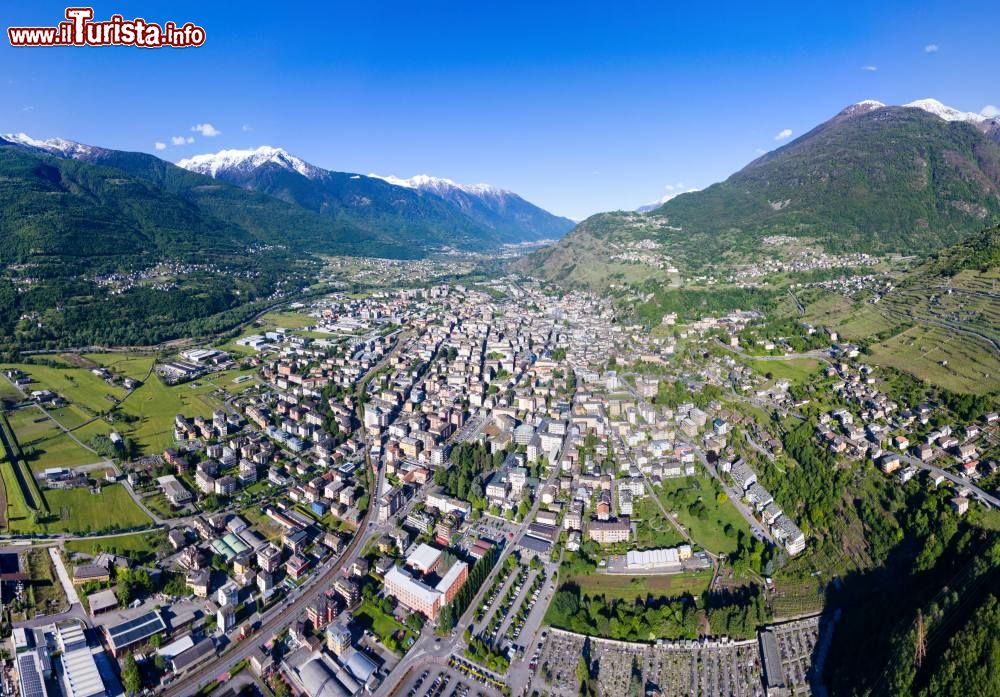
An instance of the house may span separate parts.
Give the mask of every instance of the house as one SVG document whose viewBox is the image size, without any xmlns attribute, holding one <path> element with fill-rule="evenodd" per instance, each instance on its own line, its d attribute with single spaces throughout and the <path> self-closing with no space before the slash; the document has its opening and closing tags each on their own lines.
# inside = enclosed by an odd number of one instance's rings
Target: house
<svg viewBox="0 0 1000 697">
<path fill-rule="evenodd" d="M 286 563 L 285 566 L 286 571 L 293 580 L 298 580 L 304 576 L 308 570 L 309 566 L 309 561 L 304 557 L 297 554 L 293 554 Z"/>
<path fill-rule="evenodd" d="M 187 587 L 191 589 L 194 595 L 201 598 L 208 598 L 210 579 L 210 571 L 206 569 L 196 569 L 188 572 L 185 578 Z"/>
<path fill-rule="evenodd" d="M 956 514 L 960 516 L 965 514 L 969 507 L 969 498 L 962 496 L 959 496 L 952 498 L 950 502 L 953 510 Z"/>
</svg>

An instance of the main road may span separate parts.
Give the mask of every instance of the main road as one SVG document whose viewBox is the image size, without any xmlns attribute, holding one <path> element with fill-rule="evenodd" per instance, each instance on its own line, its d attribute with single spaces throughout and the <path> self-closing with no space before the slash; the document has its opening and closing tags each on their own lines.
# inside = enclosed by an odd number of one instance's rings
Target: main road
<svg viewBox="0 0 1000 697">
<path fill-rule="evenodd" d="M 344 568 L 350 565 L 365 548 L 368 542 L 383 531 L 374 525 L 379 504 L 381 477 L 377 467 L 370 457 L 370 448 L 365 448 L 366 472 L 370 486 L 369 505 L 352 540 L 338 559 L 329 561 L 302 586 L 292 591 L 285 600 L 277 604 L 260 617 L 261 626 L 253 637 L 230 644 L 228 648 L 193 673 L 164 688 L 162 694 L 168 697 L 186 697 L 197 692 L 201 686 L 227 673 L 229 668 L 243 660 L 248 659 L 261 641 L 256 637 L 267 637 L 278 633 L 288 626 L 333 584 Z M 358 404 L 362 402 L 363 392 L 370 379 L 401 347 L 401 341 L 359 381 Z M 363 420 L 359 429 L 362 439 L 367 440 Z"/>
</svg>

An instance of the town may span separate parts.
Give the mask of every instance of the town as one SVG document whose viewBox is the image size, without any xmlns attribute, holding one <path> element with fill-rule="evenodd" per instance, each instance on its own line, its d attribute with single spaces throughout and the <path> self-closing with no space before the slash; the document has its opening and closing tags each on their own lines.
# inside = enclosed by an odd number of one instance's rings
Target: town
<svg viewBox="0 0 1000 697">
<path fill-rule="evenodd" d="M 81 400 L 85 379 L 118 391 L 102 422 L 110 427 L 99 467 L 39 467 L 25 461 L 6 493 L 26 486 L 25 505 L 55 491 L 123 492 L 122 506 L 136 507 L 135 532 L 96 526 L 97 536 L 48 525 L 45 511 L 28 515 L 43 538 L 4 546 L 2 584 L 6 620 L 13 624 L 5 684 L 23 695 L 101 696 L 152 690 L 168 695 L 237 694 L 256 685 L 274 695 L 572 695 L 600 683 L 604 694 L 811 694 L 823 672 L 823 657 L 836 621 L 797 563 L 821 542 L 811 537 L 820 517 L 800 504 L 803 491 L 768 487 L 790 448 L 821 452 L 832 469 L 865 463 L 895 484 L 946 491 L 955 516 L 996 509 L 998 415 L 959 422 L 944 405 L 902 404 L 854 346 L 806 324 L 799 328 L 817 347 L 798 352 L 786 336 L 768 336 L 762 313 L 737 311 L 684 323 L 673 314 L 651 329 L 621 320 L 611 302 L 583 292 L 555 294 L 534 280 L 504 277 L 478 284 L 445 283 L 353 294 L 342 291 L 288 305 L 216 345 L 190 347 L 145 363 L 141 378 L 96 355 L 49 373 L 44 363 L 4 368 L 17 409 L 5 418 L 5 444 L 15 464 L 28 413 L 59 421 Z M 156 439 L 144 438 L 124 409 L 150 385 L 174 394 L 199 390 L 189 410 L 164 414 Z M 805 426 L 806 443 L 780 435 L 768 413 Z M 166 446 L 150 453 L 138 441 Z"/>
</svg>

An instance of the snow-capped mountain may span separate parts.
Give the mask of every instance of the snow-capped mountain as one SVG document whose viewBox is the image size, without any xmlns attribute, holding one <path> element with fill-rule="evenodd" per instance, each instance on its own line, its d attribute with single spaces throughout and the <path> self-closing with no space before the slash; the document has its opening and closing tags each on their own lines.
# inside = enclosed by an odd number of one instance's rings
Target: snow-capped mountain
<svg viewBox="0 0 1000 697">
<path fill-rule="evenodd" d="M 495 196 L 500 196 L 511 193 L 487 184 L 461 184 L 449 179 L 422 174 L 405 179 L 392 175 L 384 176 L 373 173 L 368 176 L 384 180 L 396 186 L 433 192 L 439 195 L 445 195 L 457 189 L 469 194 L 480 196 L 490 195 Z"/>
<path fill-rule="evenodd" d="M 450 179 L 421 174 L 406 179 L 390 175 L 369 174 L 369 176 L 397 186 L 437 196 L 480 225 L 513 242 L 536 241 L 559 238 L 575 226 L 572 220 L 553 215 L 525 200 L 515 193 L 487 184 L 461 184 Z"/>
<path fill-rule="evenodd" d="M 93 154 L 102 149 L 61 138 L 36 139 L 22 132 L 14 134 L 4 134 L 0 137 L 7 141 L 35 151 L 43 152 L 65 158 L 74 159 L 80 159 Z"/>
<path fill-rule="evenodd" d="M 177 165 L 188 170 L 216 178 L 220 172 L 235 173 L 251 173 L 267 165 L 273 165 L 296 172 L 309 179 L 321 178 L 327 171 L 312 165 L 280 148 L 265 145 L 251 150 L 229 149 L 216 153 L 204 154 L 180 160 Z"/>
<path fill-rule="evenodd" d="M 363 214 L 366 219 L 399 219 L 395 224 L 401 231 L 420 221 L 446 234 L 449 229 L 457 242 L 463 239 L 504 244 L 559 238 L 574 226 L 573 221 L 555 216 L 524 200 L 516 194 L 485 184 L 466 185 L 444 178 L 420 175 L 407 179 L 394 176 L 365 175 L 329 171 L 308 163 L 280 148 L 264 146 L 251 150 L 224 150 L 218 153 L 198 155 L 178 162 L 179 167 L 249 189 L 266 193 L 300 206 L 334 218 L 351 211 Z"/>
<path fill-rule="evenodd" d="M 947 121 L 959 121 L 979 124 L 992 120 L 988 117 L 974 112 L 964 112 L 946 105 L 935 99 L 931 98 L 927 98 L 914 101 L 903 105 L 904 107 L 921 109 L 927 112 L 935 115 Z"/>
</svg>

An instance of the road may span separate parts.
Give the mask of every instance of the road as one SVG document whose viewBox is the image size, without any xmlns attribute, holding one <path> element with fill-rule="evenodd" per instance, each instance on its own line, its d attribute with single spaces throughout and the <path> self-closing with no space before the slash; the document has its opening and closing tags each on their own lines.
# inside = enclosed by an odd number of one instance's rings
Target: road
<svg viewBox="0 0 1000 697">
<path fill-rule="evenodd" d="M 901 454 L 900 459 L 912 465 L 933 473 L 941 475 L 958 486 L 969 489 L 977 498 L 991 506 L 1000 509 L 1000 498 L 992 495 L 979 488 L 966 479 L 949 471 L 932 464 L 924 462 L 907 454 Z"/>
<path fill-rule="evenodd" d="M 194 672 L 165 688 L 162 694 L 168 697 L 187 697 L 228 670 L 229 667 L 249 657 L 256 649 L 260 641 L 278 633 L 294 622 L 297 617 L 332 585 L 343 570 L 350 565 L 365 548 L 369 541 L 382 534 L 384 526 L 375 526 L 372 521 L 376 520 L 383 478 L 370 456 L 370 448 L 365 449 L 366 475 L 369 479 L 369 505 L 352 540 L 339 558 L 328 562 L 281 603 L 277 604 L 259 618 L 261 623 L 258 632 L 247 640 L 230 644 L 228 649 Z M 400 346 L 401 341 L 377 363 L 359 382 L 359 398 L 372 376 L 393 356 Z M 362 438 L 366 439 L 363 421 L 360 430 Z"/>
<path fill-rule="evenodd" d="M 503 562 L 517 547 L 541 506 L 541 491 L 556 480 L 559 475 L 558 462 L 552 462 L 550 468 L 549 475 L 544 483 L 540 482 L 536 491 L 535 501 L 528 513 L 523 519 L 512 539 L 507 542 L 490 573 L 480 587 L 461 617 L 457 619 L 451 635 L 447 637 L 438 637 L 430 630 L 426 629 L 392 672 L 391 680 L 386 680 L 375 693 L 374 697 L 388 697 L 395 694 L 396 688 L 404 683 L 410 671 L 436 664 L 440 665 L 453 653 L 459 656 L 463 655 L 464 631 L 471 626 L 475 611 L 485 594 L 492 585 L 496 576 L 503 567 Z M 515 378 L 515 385 L 521 381 L 528 371 L 524 370 Z M 539 603 L 547 603 L 551 597 L 551 593 L 539 599 Z M 560 448 L 560 454 L 568 436 L 568 432 L 563 438 Z M 490 673 L 483 667 L 483 673 Z"/>
<path fill-rule="evenodd" d="M 733 487 L 729 485 L 716 469 L 714 465 L 710 464 L 704 451 L 692 443 L 692 448 L 700 460 L 705 470 L 718 481 L 731 502 L 748 524 L 757 538 L 772 544 L 777 544 L 766 528 L 742 502 L 742 492 L 737 492 Z M 677 523 L 672 516 L 667 513 L 658 496 L 654 493 L 653 498 L 663 513 L 664 517 L 674 525 L 689 542 L 693 543 L 692 539 L 684 528 Z M 631 395 L 640 403 L 646 403 L 643 399 L 627 381 L 625 383 Z M 651 481 L 645 473 L 642 473 L 651 492 L 655 492 Z M 705 549 L 705 551 L 717 566 L 717 555 Z M 621 442 L 620 435 L 618 437 L 623 449 L 630 453 Z"/>
<path fill-rule="evenodd" d="M 728 484 L 713 465 L 709 463 L 703 451 L 697 448 L 695 450 L 704 467 L 709 474 L 719 482 L 730 501 L 749 525 L 751 529 L 759 539 L 765 540 L 773 545 L 780 546 L 773 538 L 765 526 L 759 521 L 742 501 L 742 492 L 737 492 L 734 487 Z"/>
</svg>

